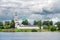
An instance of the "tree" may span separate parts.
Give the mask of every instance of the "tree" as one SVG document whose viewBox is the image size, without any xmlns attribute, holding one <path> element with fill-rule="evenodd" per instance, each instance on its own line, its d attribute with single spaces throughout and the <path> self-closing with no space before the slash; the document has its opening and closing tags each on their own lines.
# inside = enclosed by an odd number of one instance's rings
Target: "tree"
<svg viewBox="0 0 60 40">
<path fill-rule="evenodd" d="M 53 21 L 50 21 L 50 25 L 53 25 Z"/>
<path fill-rule="evenodd" d="M 10 27 L 10 22 L 9 21 L 5 21 L 4 27 L 5 29 L 9 29 Z"/>
<path fill-rule="evenodd" d="M 37 24 L 41 30 L 42 22 L 41 20 L 37 22 L 39 23 Z"/>
<path fill-rule="evenodd" d="M 38 21 L 34 21 L 34 25 L 38 25 L 41 30 L 42 22 L 41 20 L 40 20 Z"/>
<path fill-rule="evenodd" d="M 3 22 L 0 22 L 0 28 L 3 29 Z"/>
<path fill-rule="evenodd" d="M 28 23 L 29 25 L 28 20 L 25 20 L 23 21 L 22 22 L 23 25 L 28 25 Z"/>
<path fill-rule="evenodd" d="M 38 22 L 36 21 L 34 21 L 34 25 L 37 25 Z"/>
<path fill-rule="evenodd" d="M 60 22 L 57 22 L 56 24 L 58 28 L 59 31 L 60 29 Z"/>
<path fill-rule="evenodd" d="M 45 21 L 44 20 L 43 25 L 47 25 L 48 26 L 53 25 L 53 22 L 51 21 Z"/>
<path fill-rule="evenodd" d="M 10 24 L 10 28 L 15 28 L 15 23 L 13 19 Z"/>
<path fill-rule="evenodd" d="M 56 31 L 56 27 L 54 26 L 49 26 L 49 29 L 52 31 Z"/>
<path fill-rule="evenodd" d="M 9 21 L 5 21 L 5 25 L 10 25 L 10 22 Z"/>
</svg>

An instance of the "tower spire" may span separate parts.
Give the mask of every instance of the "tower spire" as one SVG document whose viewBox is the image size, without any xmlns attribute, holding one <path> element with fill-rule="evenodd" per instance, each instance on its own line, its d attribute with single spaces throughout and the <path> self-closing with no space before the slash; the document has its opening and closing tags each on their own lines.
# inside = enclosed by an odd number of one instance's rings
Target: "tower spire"
<svg viewBox="0 0 60 40">
<path fill-rule="evenodd" d="M 19 24 L 18 20 L 17 11 L 14 15 L 14 17 L 15 27 L 17 28 Z"/>
</svg>

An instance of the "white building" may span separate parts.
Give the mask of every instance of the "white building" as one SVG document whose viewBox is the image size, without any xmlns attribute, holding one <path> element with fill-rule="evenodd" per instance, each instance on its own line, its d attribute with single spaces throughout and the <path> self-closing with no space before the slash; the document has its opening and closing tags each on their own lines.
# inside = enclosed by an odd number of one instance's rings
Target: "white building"
<svg viewBox="0 0 60 40">
<path fill-rule="evenodd" d="M 16 28 L 19 27 L 19 23 L 17 14 L 15 14 L 14 17 L 15 26 Z"/>
<path fill-rule="evenodd" d="M 37 26 L 25 25 L 19 23 L 18 17 L 16 13 L 15 14 L 14 16 L 15 28 L 22 29 L 39 29 L 39 27 Z"/>
</svg>

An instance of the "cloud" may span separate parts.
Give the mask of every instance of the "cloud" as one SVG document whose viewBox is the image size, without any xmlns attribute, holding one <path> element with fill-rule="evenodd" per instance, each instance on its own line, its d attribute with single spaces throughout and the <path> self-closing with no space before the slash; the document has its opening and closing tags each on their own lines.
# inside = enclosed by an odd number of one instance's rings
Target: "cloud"
<svg viewBox="0 0 60 40">
<path fill-rule="evenodd" d="M 59 17 L 58 14 L 60 15 L 60 4 L 60 0 L 0 0 L 0 19 L 5 20 L 5 19 L 8 20 L 9 18 L 9 20 L 13 19 L 14 13 L 17 13 L 20 20 L 21 19 L 24 17 L 28 18 L 26 19 L 35 20 L 45 20 L 52 19 L 53 14 L 55 18 L 56 17 L 59 19 L 60 16 Z"/>
</svg>

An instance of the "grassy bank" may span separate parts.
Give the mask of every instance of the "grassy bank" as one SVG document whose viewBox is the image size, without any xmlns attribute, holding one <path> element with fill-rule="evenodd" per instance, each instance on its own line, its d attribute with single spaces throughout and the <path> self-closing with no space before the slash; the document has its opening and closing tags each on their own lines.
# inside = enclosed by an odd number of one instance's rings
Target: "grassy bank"
<svg viewBox="0 0 60 40">
<path fill-rule="evenodd" d="M 15 32 L 15 29 L 13 28 L 9 29 L 0 29 L 0 32 Z"/>
<path fill-rule="evenodd" d="M 15 29 L 15 32 L 41 32 L 41 30 L 39 29 Z"/>
<path fill-rule="evenodd" d="M 60 32 L 60 30 L 52 31 L 51 31 L 47 29 L 16 29 L 12 28 L 10 29 L 0 29 L 0 32 Z"/>
</svg>

